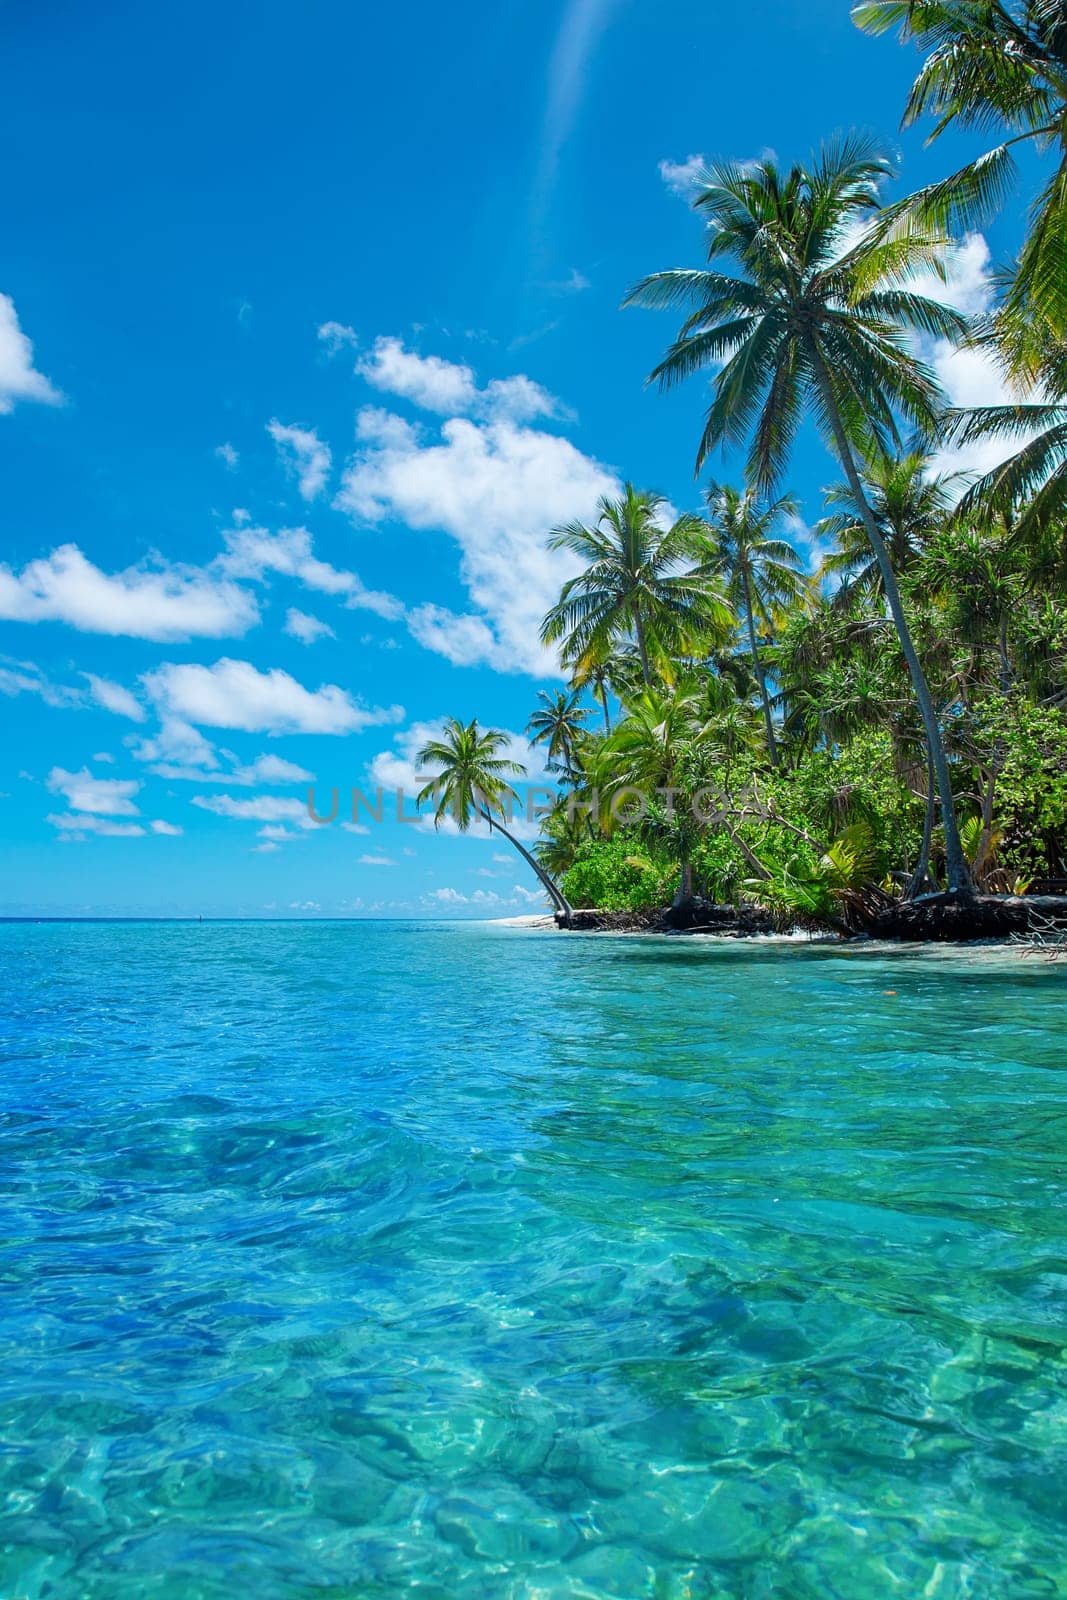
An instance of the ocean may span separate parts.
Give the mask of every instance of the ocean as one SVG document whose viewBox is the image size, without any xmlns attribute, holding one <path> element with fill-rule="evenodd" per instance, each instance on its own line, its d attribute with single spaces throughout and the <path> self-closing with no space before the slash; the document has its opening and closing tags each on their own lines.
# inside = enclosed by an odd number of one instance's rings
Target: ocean
<svg viewBox="0 0 1067 1600">
<path fill-rule="evenodd" d="M 772 1597 L 995 1597 L 1067 1594 L 1067 1147 L 1064 967 L 1015 953 L 571 935 L 471 923 L 28 923 L 0 925 L 2 1144 L 0 1148 L 0 1594 L 20 1600 L 308 1600 Z"/>
</svg>

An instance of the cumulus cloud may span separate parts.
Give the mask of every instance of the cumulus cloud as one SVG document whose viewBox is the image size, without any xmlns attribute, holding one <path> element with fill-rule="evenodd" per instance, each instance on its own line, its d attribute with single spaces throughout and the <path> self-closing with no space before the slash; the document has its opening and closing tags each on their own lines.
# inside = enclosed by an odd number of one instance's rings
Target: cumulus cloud
<svg viewBox="0 0 1067 1600">
<path fill-rule="evenodd" d="M 320 619 L 296 608 L 288 608 L 283 631 L 306 645 L 310 645 L 322 637 L 336 637 L 334 629 Z"/>
<path fill-rule="evenodd" d="M 274 442 L 287 472 L 296 477 L 299 491 L 303 499 L 311 502 L 323 491 L 329 472 L 332 458 L 329 447 L 319 439 L 316 430 L 281 424 L 275 417 L 266 427 Z"/>
<path fill-rule="evenodd" d="M 142 837 L 145 833 L 144 827 L 137 823 L 116 822 L 100 815 L 73 813 L 61 814 L 49 814 L 45 820 L 60 831 L 60 838 L 66 840 L 82 839 L 89 834 L 111 837 Z"/>
<path fill-rule="evenodd" d="M 136 816 L 139 810 L 133 799 L 142 786 L 137 780 L 98 779 L 85 767 L 76 772 L 70 772 L 60 767 L 54 767 L 49 774 L 46 785 L 52 792 L 61 794 L 73 810 L 107 816 Z"/>
<path fill-rule="evenodd" d="M 180 718 L 165 714 L 155 735 L 132 744 L 132 753 L 137 760 L 158 764 L 153 768 L 159 775 L 169 777 L 186 775 L 185 769 L 212 769 L 218 766 L 218 758 L 214 746 L 197 728 Z"/>
<path fill-rule="evenodd" d="M 87 672 L 82 674 L 88 683 L 92 699 L 104 709 L 139 723 L 144 721 L 146 716 L 145 709 L 131 691 L 117 683 Z"/>
<path fill-rule="evenodd" d="M 236 797 L 225 795 L 192 796 L 192 804 L 209 813 L 235 820 L 267 823 L 288 822 L 305 830 L 317 826 L 309 815 L 307 804 L 303 801 L 274 796 Z"/>
<path fill-rule="evenodd" d="M 225 442 L 215 448 L 215 456 L 230 470 L 235 470 L 239 462 L 239 454 L 233 445 L 229 442 Z"/>
<path fill-rule="evenodd" d="M 661 160 L 658 165 L 659 174 L 666 187 L 675 195 L 689 202 L 704 182 L 707 168 L 706 158 L 701 154 L 691 154 L 680 162 L 674 162 L 668 159 Z"/>
<path fill-rule="evenodd" d="M 403 616 L 404 607 L 394 595 L 368 589 L 356 573 L 338 569 L 314 557 L 311 534 L 304 527 L 289 528 L 273 533 L 262 527 L 243 525 L 224 532 L 225 550 L 218 563 L 220 570 L 231 577 L 259 581 L 270 573 L 291 577 L 309 589 L 341 598 L 347 609 L 367 609 L 387 620 L 397 620 Z"/>
<path fill-rule="evenodd" d="M 358 859 L 358 865 L 381 867 L 395 867 L 398 863 L 391 858 L 385 856 L 369 854 L 362 854 Z"/>
<path fill-rule="evenodd" d="M 952 407 L 973 408 L 1013 404 L 1024 398 L 1007 382 L 997 361 L 986 350 L 961 348 L 946 340 L 918 339 L 919 351 L 933 368 Z M 991 255 L 987 241 L 981 234 L 972 234 L 947 253 L 945 280 L 930 272 L 915 273 L 909 281 L 910 289 L 975 317 L 991 309 L 995 293 Z M 993 469 L 1021 448 L 1027 437 L 982 439 L 963 446 L 945 446 L 934 453 L 933 470 L 944 473 L 961 472 L 969 479 Z"/>
<path fill-rule="evenodd" d="M 151 820 L 150 827 L 152 833 L 163 836 L 181 836 L 184 830 L 180 827 L 162 819 Z"/>
<path fill-rule="evenodd" d="M 372 725 L 398 721 L 403 717 L 402 707 L 367 708 L 338 686 L 326 684 L 310 691 L 280 668 L 261 672 L 248 662 L 224 658 L 212 665 L 165 663 L 142 679 L 149 695 L 167 716 L 198 725 L 273 734 L 294 733 L 347 734 Z"/>
<path fill-rule="evenodd" d="M 418 407 L 448 416 L 476 413 L 489 416 L 506 415 L 517 421 L 558 415 L 559 403 L 540 385 L 523 374 L 492 381 L 481 389 L 471 367 L 433 355 L 423 356 L 406 348 L 400 339 L 385 335 L 376 340 L 369 354 L 357 364 L 357 371 L 371 386 L 406 399 Z"/>
<path fill-rule="evenodd" d="M 317 337 L 329 356 L 334 356 L 347 347 L 357 346 L 358 339 L 354 329 L 350 326 L 334 320 L 329 320 L 320 325 L 317 330 Z"/>
<path fill-rule="evenodd" d="M 92 564 L 75 544 L 65 544 L 47 556 L 27 563 L 19 573 L 0 562 L 0 619 L 25 622 L 58 621 L 87 632 L 163 641 L 241 635 L 259 619 L 254 598 L 231 581 L 206 569 L 169 563 L 157 556 L 139 566 L 108 575 Z"/>
<path fill-rule="evenodd" d="M 5 294 L 0 294 L 0 414 L 10 413 L 18 401 L 26 400 L 55 405 L 62 404 L 63 396 L 34 365 L 32 343 L 21 329 L 13 300 Z"/>
<path fill-rule="evenodd" d="M 439 529 L 455 540 L 461 553 L 460 571 L 476 612 L 458 617 L 434 606 L 418 608 L 411 629 L 423 643 L 458 662 L 484 662 L 501 671 L 545 674 L 557 670 L 556 657 L 539 646 L 538 633 L 543 614 L 556 599 L 562 582 L 577 569 L 574 557 L 545 549 L 546 534 L 557 524 L 595 516 L 598 498 L 621 492 L 617 476 L 562 437 L 500 419 L 484 422 L 452 417 L 442 425 L 438 442 L 423 442 L 403 420 L 376 411 L 360 416 L 361 447 L 347 466 L 336 504 L 359 522 L 374 524 L 394 519 L 417 529 Z"/>
<path fill-rule="evenodd" d="M 462 615 L 440 606 L 428 603 L 413 609 L 409 614 L 408 625 L 412 636 L 425 647 L 445 657 L 455 665 L 472 665 L 493 659 L 497 652 L 497 638 L 489 624 L 483 617 L 469 614 Z"/>
</svg>

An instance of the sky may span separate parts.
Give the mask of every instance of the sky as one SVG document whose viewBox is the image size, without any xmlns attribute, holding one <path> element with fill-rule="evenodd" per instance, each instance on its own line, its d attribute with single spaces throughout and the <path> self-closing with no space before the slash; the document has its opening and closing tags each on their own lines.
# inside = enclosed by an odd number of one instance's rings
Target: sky
<svg viewBox="0 0 1067 1600">
<path fill-rule="evenodd" d="M 664 397 L 644 382 L 675 328 L 669 315 L 618 309 L 627 287 L 649 270 L 700 263 L 701 225 L 690 209 L 693 170 L 710 157 L 799 159 L 838 128 L 870 128 L 899 153 L 906 187 L 942 176 L 983 147 L 977 139 L 897 132 L 915 53 L 856 32 L 841 1 L 515 0 L 369 9 L 318 0 L 161 6 L 14 2 L 5 8 L 7 68 L 0 123 L 7 160 L 0 276 L 0 717 L 0 915 L 507 916 L 543 909 L 536 881 L 504 840 L 435 829 L 388 793 L 381 820 L 351 809 L 352 788 L 415 791 L 415 753 L 449 715 L 507 730 L 532 782 L 543 781 L 543 756 L 522 735 L 539 691 L 563 681 L 537 640 L 539 620 L 571 569 L 544 546 L 552 526 L 583 518 L 628 478 L 688 510 L 701 501 L 692 466 L 707 392 L 702 380 Z M 968 311 L 989 303 L 991 269 L 1016 243 L 1017 215 L 960 242 L 947 294 Z M 802 502 L 793 540 L 814 561 L 821 489 L 837 476 L 817 437 L 799 440 L 789 484 Z M 957 404 L 996 401 L 1000 381 L 980 356 L 925 349 Z M 338 820 L 318 827 L 306 815 L 309 785 L 323 814 L 339 790 Z M 738 480 L 740 461 L 716 458 L 708 475 Z"/>
</svg>

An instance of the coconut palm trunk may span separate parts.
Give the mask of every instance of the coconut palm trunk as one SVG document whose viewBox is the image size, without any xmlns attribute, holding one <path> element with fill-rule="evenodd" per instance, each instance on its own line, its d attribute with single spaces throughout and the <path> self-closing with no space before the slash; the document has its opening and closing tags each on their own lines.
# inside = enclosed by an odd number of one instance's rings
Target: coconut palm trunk
<svg viewBox="0 0 1067 1600">
<path fill-rule="evenodd" d="M 961 841 L 946 751 L 936 710 L 925 674 L 911 635 L 892 563 L 864 489 L 852 450 L 847 437 L 830 380 L 820 352 L 813 341 L 811 351 L 827 420 L 838 455 L 877 561 L 886 599 L 908 668 L 922 718 L 927 745 L 935 774 L 945 840 L 948 889 L 962 895 L 974 895 L 973 882 Z"/>
<path fill-rule="evenodd" d="M 918 860 L 904 898 L 911 901 L 920 894 L 930 878 L 929 866 L 936 807 L 936 779 L 933 762 L 928 749 L 927 754 L 927 790 L 923 829 Z"/>
<path fill-rule="evenodd" d="M 512 845 L 535 874 L 558 912 L 562 915 L 568 925 L 573 915 L 573 909 L 566 897 L 553 880 L 536 859 L 506 827 L 483 805 L 479 805 L 479 813 L 491 828 L 501 833 Z"/>
<path fill-rule="evenodd" d="M 777 767 L 779 762 L 778 750 L 774 731 L 771 707 L 766 685 L 766 679 L 758 648 L 754 619 L 750 577 L 746 571 L 744 581 L 746 620 L 753 669 L 757 680 L 764 715 L 769 759 L 772 767 Z"/>
<path fill-rule="evenodd" d="M 639 611 L 635 617 L 635 635 L 641 664 L 643 680 L 646 687 L 652 687 L 652 678 L 644 624 Z"/>
</svg>

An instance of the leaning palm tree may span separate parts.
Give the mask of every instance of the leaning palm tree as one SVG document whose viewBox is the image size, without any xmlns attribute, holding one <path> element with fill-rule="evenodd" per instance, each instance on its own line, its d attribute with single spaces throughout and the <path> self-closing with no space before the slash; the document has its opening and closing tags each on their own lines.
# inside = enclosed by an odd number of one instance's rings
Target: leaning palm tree
<svg viewBox="0 0 1067 1600">
<path fill-rule="evenodd" d="M 1012 149 L 1024 143 L 1053 152 L 1054 168 L 1032 209 L 1030 225 L 1006 298 L 1004 312 L 1015 366 L 1025 371 L 1031 330 L 1043 330 L 1060 339 L 1067 337 L 1067 270 L 1064 263 L 1067 234 L 1067 19 L 1062 0 L 862 0 L 851 10 L 854 21 L 865 31 L 879 35 L 899 26 L 901 36 L 930 51 L 911 89 L 903 120 L 909 126 L 929 112 L 937 119 L 931 140 L 953 126 L 1003 129 L 1008 138 L 955 173 L 912 196 L 900 209 L 921 224 L 975 226 L 1004 199 L 1019 177 Z"/>
<path fill-rule="evenodd" d="M 532 744 L 543 744 L 547 745 L 548 769 L 563 774 L 570 782 L 577 776 L 579 763 L 578 754 L 586 732 L 584 725 L 591 712 L 581 705 L 579 691 L 573 690 L 538 691 L 538 704 L 527 725 L 527 732 Z"/>
<path fill-rule="evenodd" d="M 961 474 L 932 474 L 930 458 L 919 449 L 910 449 L 900 456 L 878 455 L 862 466 L 863 493 L 876 520 L 895 572 L 901 574 L 910 569 L 945 524 Z M 824 502 L 830 513 L 814 526 L 816 536 L 837 546 L 822 561 L 818 576 L 842 579 L 839 594 L 842 605 L 856 592 L 882 595 L 882 575 L 850 484 L 844 481 L 825 490 Z"/>
<path fill-rule="evenodd" d="M 691 543 L 699 518 L 685 514 L 669 525 L 665 522 L 666 501 L 661 496 L 637 490 L 628 482 L 620 499 L 601 498 L 598 518 L 592 527 L 576 522 L 554 530 L 548 548 L 569 551 L 585 563 L 584 570 L 564 584 L 558 601 L 549 611 L 540 630 L 543 643 L 561 643 L 565 660 L 603 659 L 615 644 L 634 642 L 646 688 L 654 682 L 654 669 L 669 661 L 671 654 L 686 653 L 701 639 L 720 634 L 733 623 L 727 605 L 709 576 L 692 568 Z"/>
<path fill-rule="evenodd" d="M 534 872 L 558 912 L 569 919 L 573 910 L 557 884 L 502 822 L 510 803 L 518 798 L 508 779 L 525 774 L 524 766 L 501 754 L 509 745 L 508 735 L 495 729 L 481 729 L 475 719 L 466 725 L 454 717 L 446 721 L 440 738 L 426 741 L 417 757 L 419 767 L 435 774 L 417 795 L 417 805 L 433 798 L 435 828 L 450 816 L 460 831 L 465 833 L 478 818 L 506 837 Z"/>
<path fill-rule="evenodd" d="M 969 325 L 960 313 L 917 293 L 907 283 L 917 270 L 939 265 L 944 241 L 912 230 L 906 237 L 886 238 L 878 195 L 891 166 L 872 141 L 855 134 L 832 142 L 810 166 L 780 170 L 772 160 L 714 166 L 694 204 L 707 221 L 707 269 L 662 271 L 640 282 L 624 303 L 690 310 L 675 343 L 651 376 L 667 387 L 710 365 L 717 371 L 696 465 L 718 444 L 738 444 L 750 438 L 749 477 L 757 491 L 770 492 L 781 474 L 804 413 L 809 410 L 843 468 L 881 572 L 884 591 L 913 683 L 937 777 L 951 888 L 965 894 L 973 889 L 960 838 L 947 757 L 935 706 L 912 637 L 888 550 L 860 479 L 860 462 L 900 446 L 898 417 L 926 431 L 934 428 L 942 398 L 933 372 L 916 358 L 905 335 L 911 329 L 946 338 L 965 336 Z M 740 271 L 731 277 L 719 268 L 725 258 L 733 258 Z"/>
<path fill-rule="evenodd" d="M 775 610 L 798 600 L 805 588 L 801 559 L 792 544 L 771 534 L 780 517 L 796 514 L 796 503 L 789 495 L 764 504 L 751 489 L 742 492 L 733 487 L 712 484 L 705 496 L 712 539 L 706 546 L 710 570 L 721 578 L 726 596 L 745 623 L 753 672 L 756 679 L 763 711 L 769 761 L 778 766 L 778 750 L 765 672 L 757 639 L 757 621 L 765 632 L 772 631 Z"/>
</svg>

